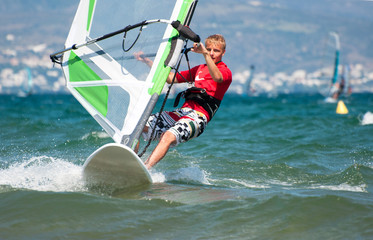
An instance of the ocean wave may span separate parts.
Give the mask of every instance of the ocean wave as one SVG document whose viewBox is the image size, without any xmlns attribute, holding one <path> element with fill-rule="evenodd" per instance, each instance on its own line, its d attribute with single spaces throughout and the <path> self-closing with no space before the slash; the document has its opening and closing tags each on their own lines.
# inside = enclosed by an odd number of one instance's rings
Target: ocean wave
<svg viewBox="0 0 373 240">
<path fill-rule="evenodd" d="M 367 112 L 361 117 L 359 115 L 360 124 L 362 125 L 366 125 L 373 124 L 373 113 L 369 111 Z"/>
<path fill-rule="evenodd" d="M 346 183 L 341 183 L 343 184 L 335 185 L 314 185 L 308 188 L 311 189 L 319 189 L 326 190 L 339 191 L 358 192 L 367 192 L 366 187 L 367 189 L 367 185 L 366 184 L 362 184 L 357 186 L 350 185 Z"/>
<path fill-rule="evenodd" d="M 226 179 L 226 181 L 231 182 L 238 185 L 239 186 L 244 186 L 246 188 L 252 188 L 265 189 L 270 188 L 270 186 L 266 184 L 262 184 L 258 183 L 248 182 L 243 180 L 231 179 Z"/>
<path fill-rule="evenodd" d="M 39 191 L 68 192 L 85 191 L 84 184 L 82 178 L 82 167 L 73 164 L 67 161 L 47 156 L 36 156 L 22 162 L 18 162 L 11 165 L 8 168 L 0 170 L 0 186 L 7 188 L 26 189 Z"/>
<path fill-rule="evenodd" d="M 96 139 L 103 139 L 110 138 L 110 136 L 105 132 L 101 132 L 93 131 L 93 132 L 85 134 L 81 139 L 82 140 L 93 139 L 91 138 Z"/>
<path fill-rule="evenodd" d="M 175 182 L 193 184 L 211 185 L 210 184 L 208 177 L 209 175 L 205 170 L 201 169 L 197 166 L 190 166 L 188 167 L 175 169 L 173 170 L 168 170 L 163 172 L 159 172 L 153 169 L 150 172 L 153 182 L 157 183 L 168 182 Z"/>
</svg>

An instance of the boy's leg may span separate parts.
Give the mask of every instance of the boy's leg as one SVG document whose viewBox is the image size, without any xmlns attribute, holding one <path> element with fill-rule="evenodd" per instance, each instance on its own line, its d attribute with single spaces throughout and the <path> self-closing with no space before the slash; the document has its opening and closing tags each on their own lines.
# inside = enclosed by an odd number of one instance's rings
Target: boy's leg
<svg viewBox="0 0 373 240">
<path fill-rule="evenodd" d="M 151 154 L 148 159 L 145 163 L 146 167 L 149 169 L 159 162 L 166 154 L 170 147 L 172 145 L 176 144 L 176 136 L 172 133 L 170 131 L 166 131 L 162 136 L 158 144 Z"/>
</svg>

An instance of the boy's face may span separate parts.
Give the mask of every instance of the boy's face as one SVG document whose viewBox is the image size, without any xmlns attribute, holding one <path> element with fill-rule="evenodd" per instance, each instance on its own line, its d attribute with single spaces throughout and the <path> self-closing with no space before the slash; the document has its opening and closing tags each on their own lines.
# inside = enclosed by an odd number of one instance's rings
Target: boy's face
<svg viewBox="0 0 373 240">
<path fill-rule="evenodd" d="M 224 48 L 223 50 L 223 45 L 220 43 L 208 41 L 206 43 L 206 48 L 208 51 L 211 57 L 215 64 L 220 61 L 221 61 L 223 56 L 224 56 L 225 52 Z"/>
</svg>

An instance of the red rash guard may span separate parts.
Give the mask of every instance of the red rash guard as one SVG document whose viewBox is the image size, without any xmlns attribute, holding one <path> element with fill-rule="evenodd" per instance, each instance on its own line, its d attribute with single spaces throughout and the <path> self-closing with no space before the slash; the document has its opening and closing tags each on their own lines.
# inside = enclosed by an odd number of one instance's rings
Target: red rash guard
<svg viewBox="0 0 373 240">
<path fill-rule="evenodd" d="M 208 68 L 206 64 L 199 65 L 192 68 L 190 72 L 188 70 L 180 72 L 180 74 L 176 74 L 177 81 L 180 83 L 185 82 L 194 82 L 195 87 L 201 88 L 205 89 L 208 94 L 219 100 L 222 100 L 232 81 L 232 74 L 230 70 L 225 63 L 221 61 L 216 65 L 223 76 L 223 82 L 219 83 L 215 82 L 212 78 L 209 72 Z M 210 117 L 207 111 L 201 106 L 192 100 L 189 100 L 184 103 L 182 107 L 188 107 L 202 113 L 206 116 L 208 121 L 210 121 Z"/>
</svg>

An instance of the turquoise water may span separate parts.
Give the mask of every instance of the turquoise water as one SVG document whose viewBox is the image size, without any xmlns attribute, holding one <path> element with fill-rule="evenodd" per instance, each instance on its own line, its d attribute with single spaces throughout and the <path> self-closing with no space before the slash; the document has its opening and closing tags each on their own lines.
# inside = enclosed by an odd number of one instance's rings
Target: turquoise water
<svg viewBox="0 0 373 240">
<path fill-rule="evenodd" d="M 70 95 L 43 95 L 20 98 L 13 96 L 0 96 L 0 239 L 267 239 L 373 239 L 373 118 L 373 94 L 356 94 L 345 100 L 349 115 L 335 114 L 336 104 L 324 103 L 320 95 L 299 95 L 282 95 L 275 98 L 230 95 L 225 98 L 221 107 L 203 135 L 172 150 L 151 172 L 154 184 L 148 188 L 135 191 L 118 192 L 112 195 L 87 191 L 81 177 L 82 165 L 87 157 L 100 146 L 112 141 L 78 103 Z M 150 149 L 143 158 L 149 155 Z"/>
</svg>

